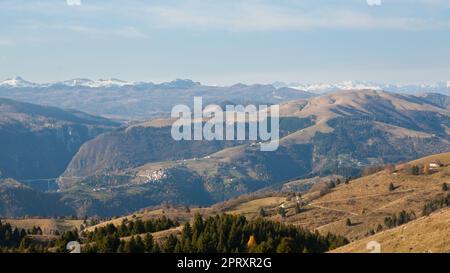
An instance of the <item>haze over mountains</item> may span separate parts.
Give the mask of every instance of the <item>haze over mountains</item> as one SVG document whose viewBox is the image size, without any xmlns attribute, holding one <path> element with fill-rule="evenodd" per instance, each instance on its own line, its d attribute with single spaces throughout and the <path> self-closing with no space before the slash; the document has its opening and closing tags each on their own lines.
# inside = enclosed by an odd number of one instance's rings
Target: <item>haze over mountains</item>
<svg viewBox="0 0 450 273">
<path fill-rule="evenodd" d="M 47 105 L 54 105 L 127 120 L 145 120 L 126 125 L 80 112 L 30 104 L 4 99 L 0 100 L 0 134 L 3 153 L 0 157 L 0 170 L 4 178 L 13 178 L 20 181 L 61 177 L 57 180 L 61 191 L 56 199 L 78 215 L 118 215 L 165 202 L 177 204 L 194 204 L 207 205 L 261 189 L 281 185 L 291 179 L 330 175 L 357 176 L 365 166 L 401 162 L 431 154 L 450 151 L 450 97 L 443 94 L 431 93 L 413 95 L 388 92 L 375 89 L 345 90 L 319 95 L 291 88 L 268 85 L 234 85 L 230 87 L 210 87 L 184 79 L 162 84 L 143 83 L 130 85 L 118 80 L 92 82 L 88 80 L 77 80 L 45 86 L 36 85 L 21 79 L 15 79 L 0 87 L 0 95 Z M 166 118 L 172 107 L 180 103 L 191 105 L 195 96 L 202 96 L 206 104 L 280 104 L 280 123 L 281 135 L 280 148 L 274 152 L 261 152 L 257 143 L 246 141 L 184 141 L 176 142 L 171 137 L 170 131 L 173 120 Z M 20 187 L 14 187 L 14 191 L 22 191 Z"/>
<path fill-rule="evenodd" d="M 308 92 L 289 88 L 276 88 L 271 85 L 262 85 L 258 84 L 247 86 L 240 83 L 229 87 L 205 86 L 193 81 L 180 79 L 170 82 L 158 84 L 141 82 L 133 83 L 116 80 L 102 80 L 94 81 L 86 79 L 78 79 L 48 84 L 37 84 L 29 82 L 19 77 L 7 80 L 0 84 L 0 97 L 69 109 L 75 109 L 96 115 L 123 120 L 145 120 L 170 114 L 172 107 L 178 104 L 192 105 L 194 96 L 201 96 L 205 104 L 215 103 L 220 104 L 226 103 L 239 104 L 276 104 L 295 99 L 308 98 L 314 95 Z"/>
<path fill-rule="evenodd" d="M 363 89 L 380 90 L 397 93 L 407 93 L 411 94 L 418 93 L 433 93 L 450 94 L 450 81 L 443 81 L 430 84 L 389 84 L 373 82 L 359 81 L 344 81 L 337 83 L 314 83 L 310 84 L 294 83 L 288 83 L 278 82 L 274 84 L 274 86 L 281 87 L 287 87 L 301 90 L 314 93 L 328 93 L 343 90 L 359 90 Z"/>
<path fill-rule="evenodd" d="M 308 84 L 293 83 L 289 84 L 278 82 L 271 84 L 255 84 L 251 85 L 237 84 L 230 86 L 210 86 L 189 80 L 178 80 L 159 84 L 148 82 L 130 82 L 117 79 L 96 80 L 84 79 L 75 79 L 58 82 L 40 84 L 31 82 L 19 77 L 15 77 L 0 82 L 0 97 L 34 103 L 82 111 L 95 115 L 125 120 L 145 120 L 157 117 L 166 116 L 176 104 L 192 105 L 192 97 L 197 96 L 202 96 L 206 104 L 215 103 L 222 104 L 226 102 L 236 104 L 277 104 L 292 100 L 309 98 L 320 94 L 334 92 L 341 90 L 360 90 L 364 89 L 381 90 L 398 93 L 433 93 L 450 94 L 450 82 L 441 82 L 433 84 L 411 85 L 382 84 L 369 82 L 355 81 L 348 81 L 340 83 Z"/>
<path fill-rule="evenodd" d="M 54 178 L 59 176 L 83 143 L 104 132 L 109 131 L 119 125 L 118 123 L 99 117 L 76 111 L 63 110 L 58 108 L 41 106 L 0 98 L 0 176 L 21 179 L 27 179 Z"/>
</svg>

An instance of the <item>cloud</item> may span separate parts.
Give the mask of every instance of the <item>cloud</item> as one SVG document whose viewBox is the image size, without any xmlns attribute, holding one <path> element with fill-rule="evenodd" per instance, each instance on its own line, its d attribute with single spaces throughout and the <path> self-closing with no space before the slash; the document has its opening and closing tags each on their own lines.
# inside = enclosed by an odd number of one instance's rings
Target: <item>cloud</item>
<svg viewBox="0 0 450 273">
<path fill-rule="evenodd" d="M 448 21 L 439 21 L 426 18 L 409 16 L 374 14 L 361 9 L 326 5 L 318 6 L 311 5 L 306 7 L 296 8 L 281 5 L 269 4 L 262 1 L 228 1 L 223 3 L 188 1 L 188 4 L 148 6 L 144 9 L 146 18 L 154 25 L 159 27 L 176 28 L 219 29 L 234 31 L 265 31 L 288 30 L 333 29 L 383 29 L 406 30 L 417 30 L 449 27 Z M 381 5 L 381 0 L 367 0 L 370 5 Z"/>
<path fill-rule="evenodd" d="M 132 26 L 123 27 L 117 28 L 100 28 L 81 25 L 62 25 L 54 28 L 88 35 L 92 35 L 93 37 L 102 38 L 110 36 L 114 36 L 123 38 L 140 39 L 144 39 L 149 37 L 145 33 L 136 28 Z"/>
<path fill-rule="evenodd" d="M 111 22 L 116 30 L 107 31 L 107 33 L 134 38 L 142 38 L 147 36 L 137 29 L 128 27 L 128 25 L 138 25 L 142 28 L 150 27 L 195 30 L 259 31 L 311 30 L 322 29 L 372 29 L 405 30 L 422 30 L 444 28 L 450 28 L 450 20 L 448 16 L 433 16 L 433 14 L 446 13 L 450 12 L 450 1 L 444 0 L 377 0 L 335 1 L 321 0 L 299 1 L 288 0 L 282 1 L 256 0 L 176 0 L 154 1 L 128 0 L 125 6 L 122 0 L 110 0 L 106 5 L 104 1 L 89 1 L 73 0 L 59 1 L 56 5 L 54 0 L 26 1 L 18 1 L 6 0 L 6 2 L 0 1 L 0 10 L 8 10 L 22 13 L 26 10 L 32 14 L 40 16 L 38 20 L 48 20 L 45 18 L 69 18 L 73 23 L 85 22 L 89 29 L 72 29 L 79 32 L 90 32 L 90 28 L 107 28 L 102 22 L 115 18 Z M 60 8 L 69 5 L 82 5 L 83 12 L 75 12 Z M 368 5 L 378 6 L 382 4 L 384 8 L 378 9 L 371 9 Z M 61 24 L 68 23 L 61 20 Z M 427 13 L 422 12 L 427 9 Z"/>
<path fill-rule="evenodd" d="M 0 46 L 6 46 L 13 45 L 15 42 L 12 40 L 8 38 L 1 38 L 0 36 Z"/>
<path fill-rule="evenodd" d="M 382 2 L 381 0 L 367 0 L 367 4 L 370 6 L 381 6 Z"/>
<path fill-rule="evenodd" d="M 113 34 L 123 37 L 127 38 L 144 39 L 149 37 L 144 33 L 134 27 L 125 27 L 123 28 L 117 29 L 113 31 Z"/>
<path fill-rule="evenodd" d="M 67 5 L 70 6 L 81 6 L 82 4 L 81 0 L 66 0 Z"/>
</svg>

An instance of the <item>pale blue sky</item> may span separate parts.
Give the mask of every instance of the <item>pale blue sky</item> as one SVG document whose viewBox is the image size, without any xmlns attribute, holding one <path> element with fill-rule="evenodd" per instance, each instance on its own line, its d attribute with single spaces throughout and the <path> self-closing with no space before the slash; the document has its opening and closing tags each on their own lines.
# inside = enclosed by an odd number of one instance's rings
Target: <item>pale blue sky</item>
<svg viewBox="0 0 450 273">
<path fill-rule="evenodd" d="M 82 0 L 81 6 L 70 6 L 63 0 L 0 0 L 0 80 L 16 75 L 38 82 L 54 81 L 78 77 L 97 78 L 120 78 L 125 80 L 161 82 L 178 78 L 188 78 L 208 84 L 256 83 L 269 83 L 275 81 L 298 82 L 335 82 L 345 80 L 366 80 L 390 83 L 425 83 L 450 79 L 450 0 L 382 0 L 382 6 L 369 6 L 365 0 L 199 0 L 165 0 L 161 1 L 127 0 Z"/>
</svg>

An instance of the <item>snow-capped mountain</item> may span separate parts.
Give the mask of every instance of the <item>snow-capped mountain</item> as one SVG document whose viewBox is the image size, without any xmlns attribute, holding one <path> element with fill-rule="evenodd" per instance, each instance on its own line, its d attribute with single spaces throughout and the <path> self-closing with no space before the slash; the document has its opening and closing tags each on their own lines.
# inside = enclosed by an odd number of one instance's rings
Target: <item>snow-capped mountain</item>
<svg viewBox="0 0 450 273">
<path fill-rule="evenodd" d="M 391 92 L 402 93 L 410 93 L 433 92 L 443 93 L 450 92 L 450 81 L 445 81 L 439 82 L 432 84 L 425 84 L 417 85 L 411 84 L 407 85 L 391 84 L 384 84 L 372 82 L 354 81 L 343 81 L 345 82 L 333 83 L 320 83 L 306 84 L 298 83 L 284 84 L 279 82 L 275 83 L 277 87 L 287 87 L 299 90 L 308 91 L 308 92 L 321 94 L 322 93 L 328 93 L 337 91 L 342 90 L 359 90 L 366 89 L 379 90 L 383 90 Z"/>
<path fill-rule="evenodd" d="M 5 87 L 15 88 L 32 87 L 36 87 L 39 85 L 28 81 L 27 81 L 20 77 L 13 77 L 0 82 L 0 86 Z"/>
<path fill-rule="evenodd" d="M 116 79 L 102 79 L 96 80 L 84 79 L 76 78 L 78 79 L 74 79 L 61 82 L 58 82 L 50 84 L 50 86 L 57 86 L 78 87 L 88 87 L 92 88 L 113 87 L 120 87 L 130 85 L 134 85 L 134 83 L 133 82 L 129 82 Z"/>
<path fill-rule="evenodd" d="M 404 85 L 394 84 L 385 84 L 373 82 L 359 81 L 345 81 L 336 83 L 314 83 L 310 84 L 300 83 L 290 83 L 276 82 L 272 84 L 276 89 L 285 88 L 290 88 L 317 94 L 329 93 L 341 90 L 359 90 L 363 89 L 382 90 L 399 93 L 420 93 L 433 92 L 445 94 L 450 94 L 450 81 L 443 81 L 432 84 L 423 84 L 419 85 L 411 84 Z M 104 79 L 94 80 L 79 78 L 57 82 L 40 84 L 27 81 L 20 77 L 14 77 L 0 82 L 0 87 L 7 88 L 71 88 L 88 88 L 97 89 L 108 88 L 133 87 L 137 89 L 144 89 L 156 87 L 160 88 L 181 89 L 194 88 L 202 84 L 189 80 L 178 79 L 170 82 L 161 83 L 157 84 L 149 82 L 132 82 L 115 79 Z"/>
<path fill-rule="evenodd" d="M 98 88 L 117 87 L 121 87 L 129 85 L 134 85 L 134 82 L 128 82 L 116 79 L 101 79 L 97 80 L 83 79 L 79 78 L 75 79 L 58 82 L 48 83 L 39 84 L 24 80 L 22 77 L 16 76 L 17 77 L 10 78 L 0 82 L 0 87 L 17 88 L 36 88 L 59 87 L 81 87 Z"/>
<path fill-rule="evenodd" d="M 15 88 L 38 88 L 61 87 L 67 87 L 74 88 L 78 87 L 99 88 L 122 87 L 127 86 L 152 87 L 156 85 L 163 88 L 179 88 L 181 89 L 193 87 L 201 84 L 188 79 L 177 79 L 173 81 L 156 84 L 149 82 L 133 82 L 125 81 L 117 79 L 104 79 L 94 80 L 83 78 L 77 78 L 69 80 L 49 83 L 45 83 L 41 84 L 29 82 L 20 77 L 12 77 L 14 78 L 7 79 L 0 83 L 0 87 Z"/>
</svg>

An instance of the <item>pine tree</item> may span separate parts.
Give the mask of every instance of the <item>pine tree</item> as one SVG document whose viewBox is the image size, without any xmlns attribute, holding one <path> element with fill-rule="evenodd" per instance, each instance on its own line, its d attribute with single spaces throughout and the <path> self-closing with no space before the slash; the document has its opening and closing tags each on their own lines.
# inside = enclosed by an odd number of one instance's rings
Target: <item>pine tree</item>
<svg viewBox="0 0 450 273">
<path fill-rule="evenodd" d="M 134 236 L 132 236 L 130 240 L 127 242 L 126 243 L 125 248 L 125 252 L 128 253 L 136 253 L 136 240 Z"/>
<path fill-rule="evenodd" d="M 296 203 L 295 210 L 296 215 L 297 214 L 301 213 L 302 210 L 300 204 L 298 203 Z"/>
<path fill-rule="evenodd" d="M 141 221 L 143 220 L 137 220 L 134 224 L 133 230 L 133 234 L 141 234 L 145 232 L 145 227 L 143 222 Z"/>
<path fill-rule="evenodd" d="M 265 209 L 261 207 L 259 212 L 259 216 L 264 218 L 265 217 L 267 216 L 266 211 L 264 210 Z"/>
<path fill-rule="evenodd" d="M 160 248 L 158 243 L 155 242 L 152 249 L 151 253 L 157 254 L 161 252 Z"/>
<path fill-rule="evenodd" d="M 286 209 L 283 207 L 279 207 L 278 212 L 279 215 L 283 218 L 287 217 L 286 216 Z"/>
<path fill-rule="evenodd" d="M 168 238 L 166 240 L 164 245 L 163 250 L 165 253 L 174 253 L 175 248 L 178 242 L 178 240 L 175 235 L 171 234 L 170 234 Z"/>
<path fill-rule="evenodd" d="M 119 246 L 117 250 L 118 253 L 124 253 L 128 252 L 126 250 L 126 242 L 122 240 L 121 239 Z"/>
<path fill-rule="evenodd" d="M 145 245 L 141 237 L 139 236 L 136 237 L 136 242 L 135 251 L 132 253 L 144 253 L 145 251 Z"/>
<path fill-rule="evenodd" d="M 180 248 L 181 246 L 181 252 L 186 253 L 190 253 L 193 251 L 192 246 L 192 239 L 193 233 L 191 225 L 190 226 L 189 222 L 185 224 L 182 231 L 181 239 L 181 243 Z"/>
<path fill-rule="evenodd" d="M 284 237 L 279 244 L 276 249 L 276 253 L 293 253 L 293 252 L 295 248 L 292 238 L 288 237 Z"/>
<path fill-rule="evenodd" d="M 202 216 L 198 213 L 196 213 L 194 217 L 193 225 L 192 227 L 193 231 L 192 240 L 193 242 L 196 241 L 199 235 L 203 230 L 203 221 Z"/>
<path fill-rule="evenodd" d="M 336 187 L 336 185 L 334 181 L 330 181 L 330 183 L 328 185 L 329 188 L 332 189 Z"/>
<path fill-rule="evenodd" d="M 346 225 L 348 226 L 352 226 L 352 223 L 350 219 L 348 217 L 346 220 Z"/>
<path fill-rule="evenodd" d="M 30 247 L 31 243 L 31 239 L 29 237 L 25 237 L 21 240 L 19 248 L 20 249 L 22 253 L 23 252 Z"/>
<path fill-rule="evenodd" d="M 389 191 L 392 191 L 390 192 L 395 191 L 395 187 L 393 183 L 391 182 L 389 185 Z"/>
<path fill-rule="evenodd" d="M 149 233 L 148 232 L 145 236 L 144 241 L 145 249 L 144 249 L 146 253 L 151 253 L 154 246 L 154 241 L 153 236 Z"/>
<path fill-rule="evenodd" d="M 376 232 L 379 232 L 383 230 L 383 227 L 380 223 L 377 227 Z"/>
<path fill-rule="evenodd" d="M 448 191 L 448 187 L 447 183 L 443 183 L 442 188 L 442 189 L 444 192 Z"/>
</svg>

